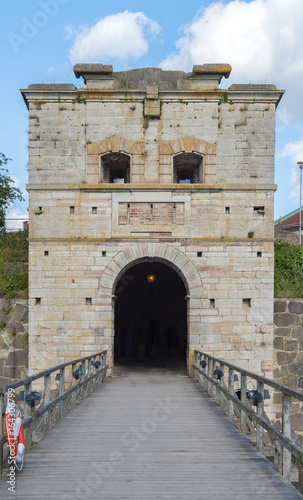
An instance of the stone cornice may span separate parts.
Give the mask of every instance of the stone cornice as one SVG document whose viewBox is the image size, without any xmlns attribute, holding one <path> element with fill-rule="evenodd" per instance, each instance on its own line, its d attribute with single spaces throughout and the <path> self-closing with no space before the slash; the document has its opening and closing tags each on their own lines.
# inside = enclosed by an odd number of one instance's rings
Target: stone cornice
<svg viewBox="0 0 303 500">
<path fill-rule="evenodd" d="M 205 89 L 193 89 L 159 90 L 159 99 L 163 102 L 169 102 L 174 101 L 186 104 L 187 101 L 215 102 L 218 104 L 227 104 L 231 105 L 238 102 L 245 102 L 253 104 L 260 102 L 274 102 L 277 106 L 284 93 L 284 90 L 279 90 L 274 86 L 269 85 L 264 87 L 260 86 L 256 87 L 244 86 L 233 86 L 228 89 L 211 90 Z M 21 89 L 20 91 L 28 108 L 30 102 L 69 102 L 76 104 L 85 104 L 86 102 L 99 100 L 103 102 L 110 101 L 119 101 L 126 102 L 138 101 L 142 102 L 146 97 L 146 89 L 86 89 L 82 88 L 78 89 L 76 87 L 60 85 L 49 89 L 49 86 L 35 85 L 26 89 Z"/>
<path fill-rule="evenodd" d="M 200 184 L 158 184 L 154 183 L 146 184 L 100 184 L 65 184 L 61 183 L 59 184 L 28 184 L 26 187 L 27 191 L 67 191 L 100 192 L 123 192 L 127 191 L 131 192 L 138 191 L 144 192 L 149 191 L 158 192 L 162 191 L 171 192 L 208 192 L 231 191 L 240 191 L 244 192 L 259 191 L 270 191 L 274 192 L 277 188 L 277 184 L 253 184 L 249 185 L 245 184 L 218 184 L 214 185 Z"/>
</svg>

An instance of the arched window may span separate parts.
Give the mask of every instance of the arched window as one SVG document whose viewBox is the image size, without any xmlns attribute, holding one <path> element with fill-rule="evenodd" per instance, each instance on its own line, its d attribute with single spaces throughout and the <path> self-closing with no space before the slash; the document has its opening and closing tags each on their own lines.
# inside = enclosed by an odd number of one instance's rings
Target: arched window
<svg viewBox="0 0 303 500">
<path fill-rule="evenodd" d="M 127 154 L 120 151 L 121 152 L 110 152 L 106 153 L 101 156 L 101 182 L 108 183 L 121 184 L 130 182 L 130 155 Z"/>
<path fill-rule="evenodd" d="M 173 157 L 174 179 L 174 183 L 186 184 L 197 183 L 203 183 L 203 156 L 196 152 L 188 153 L 182 152 L 177 154 Z"/>
</svg>

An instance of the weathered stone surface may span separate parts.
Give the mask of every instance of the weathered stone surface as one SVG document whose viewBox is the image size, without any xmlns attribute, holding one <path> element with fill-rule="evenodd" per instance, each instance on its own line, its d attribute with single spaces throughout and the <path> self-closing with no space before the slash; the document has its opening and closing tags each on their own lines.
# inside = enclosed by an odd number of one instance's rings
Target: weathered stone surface
<svg viewBox="0 0 303 500">
<path fill-rule="evenodd" d="M 2 338 L 0 338 L 0 350 L 8 350 L 9 348 L 9 344 Z"/>
<path fill-rule="evenodd" d="M 277 313 L 275 314 L 274 315 L 274 324 L 279 327 L 286 327 L 298 322 L 298 317 L 294 315 L 287 313 Z"/>
<path fill-rule="evenodd" d="M 296 353 L 278 352 L 277 355 L 277 359 L 278 365 L 288 365 L 294 361 L 296 357 L 297 354 Z"/>
<path fill-rule="evenodd" d="M 282 393 L 280 392 L 274 392 L 273 397 L 273 403 L 278 405 L 282 403 Z"/>
<path fill-rule="evenodd" d="M 289 364 L 288 369 L 289 373 L 293 374 L 297 376 L 299 376 L 303 375 L 303 363 L 294 363 L 290 365 Z"/>
<path fill-rule="evenodd" d="M 274 313 L 282 313 L 286 312 L 287 308 L 287 303 L 284 301 L 275 300 L 274 305 Z"/>
<path fill-rule="evenodd" d="M 297 351 L 298 347 L 298 341 L 296 340 L 285 340 L 284 343 L 284 347 L 285 351 L 293 351 L 291 352 Z"/>
<path fill-rule="evenodd" d="M 289 302 L 288 306 L 290 313 L 295 314 L 303 314 L 303 302 L 296 301 L 293 301 Z"/>
<path fill-rule="evenodd" d="M 27 366 L 28 362 L 28 356 L 26 351 L 22 350 L 18 350 L 16 351 L 15 352 L 15 365 L 18 366 Z"/>
<path fill-rule="evenodd" d="M 297 414 L 292 416 L 292 425 L 294 430 L 297 431 L 302 431 L 303 427 L 303 414 Z"/>
<path fill-rule="evenodd" d="M 286 385 L 294 389 L 297 389 L 298 385 L 298 380 L 296 376 L 292 375 L 288 375 L 288 376 L 283 378 L 282 380 L 282 384 Z"/>
<path fill-rule="evenodd" d="M 21 378 L 21 371 L 19 367 L 15 367 L 5 366 L 3 370 L 3 373 L 4 377 L 5 377 L 12 380 Z"/>
<path fill-rule="evenodd" d="M 27 349 L 27 341 L 23 334 L 19 334 L 15 336 L 13 340 L 12 345 L 14 348 L 15 349 Z"/>
<path fill-rule="evenodd" d="M 26 322 L 27 324 L 28 318 L 28 306 L 22 305 L 24 304 L 19 304 L 17 303 L 13 309 L 11 313 L 11 319 L 15 320 L 19 322 Z"/>
<path fill-rule="evenodd" d="M 274 344 L 273 344 L 275 349 L 283 350 L 284 346 L 284 338 L 282 337 L 277 337 L 275 338 L 274 339 Z"/>
<path fill-rule="evenodd" d="M 291 337 L 291 332 L 289 328 L 275 328 L 275 336 Z"/>
<path fill-rule="evenodd" d="M 291 332 L 293 338 L 303 340 L 303 326 L 297 326 L 293 328 Z"/>
<path fill-rule="evenodd" d="M 12 334 L 20 332 L 24 332 L 25 330 L 24 326 L 20 322 L 16 321 L 10 321 L 6 326 L 6 330 Z"/>
</svg>

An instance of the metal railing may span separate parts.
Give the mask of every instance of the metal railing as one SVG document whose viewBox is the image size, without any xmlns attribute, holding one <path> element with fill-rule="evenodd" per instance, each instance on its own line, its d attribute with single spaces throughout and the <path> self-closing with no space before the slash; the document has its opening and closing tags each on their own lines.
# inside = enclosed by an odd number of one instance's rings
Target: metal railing
<svg viewBox="0 0 303 500">
<path fill-rule="evenodd" d="M 18 406 L 22 416 L 25 438 L 25 451 L 28 452 L 34 443 L 38 441 L 71 409 L 91 392 L 99 384 L 103 382 L 106 376 L 107 365 L 106 363 L 107 351 L 104 350 L 89 356 L 58 365 L 21 380 L 9 384 L 0 388 L 0 477 L 2 477 L 9 451 L 5 429 L 5 410 L 8 396 L 14 394 L 14 401 Z M 36 386 L 33 392 L 33 382 Z"/>
<path fill-rule="evenodd" d="M 217 398 L 219 405 L 226 410 L 227 416 L 231 419 L 237 419 L 241 430 L 245 433 L 254 432 L 257 449 L 266 455 L 265 449 L 269 444 L 274 450 L 274 461 L 276 466 L 287 479 L 291 480 L 293 465 L 303 463 L 303 449 L 299 440 L 292 429 L 291 418 L 291 408 L 293 400 L 303 402 L 303 392 L 292 389 L 284 385 L 246 370 L 205 353 L 198 349 L 194 351 L 195 359 L 194 368 L 196 376 L 204 388 L 212 397 Z M 275 393 L 281 395 L 281 411 L 282 421 L 280 430 L 271 423 L 264 410 L 264 394 L 269 393 L 265 386 L 273 389 Z M 235 391 L 235 380 L 240 382 L 240 388 Z M 223 381 L 228 379 L 228 385 Z M 256 411 L 252 408 L 255 404 Z"/>
</svg>

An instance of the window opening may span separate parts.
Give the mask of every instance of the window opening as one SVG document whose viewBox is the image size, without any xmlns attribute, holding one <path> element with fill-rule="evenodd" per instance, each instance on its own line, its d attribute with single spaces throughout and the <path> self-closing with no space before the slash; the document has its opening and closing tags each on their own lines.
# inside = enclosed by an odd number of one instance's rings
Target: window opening
<svg viewBox="0 0 303 500">
<path fill-rule="evenodd" d="M 249 298 L 244 298 L 243 301 L 243 307 L 250 308 L 251 306 L 251 299 Z"/>
<path fill-rule="evenodd" d="M 130 182 L 130 155 L 122 152 L 109 152 L 101 156 L 101 182 L 105 183 L 122 184 Z"/>
<path fill-rule="evenodd" d="M 259 215 L 264 215 L 265 213 L 265 207 L 263 206 L 255 206 L 254 209 L 254 213 L 261 214 Z"/>
<path fill-rule="evenodd" d="M 173 157 L 174 177 L 174 183 L 184 184 L 201 183 L 203 182 L 203 158 L 201 154 L 195 152 L 189 153 L 183 152 L 178 154 Z"/>
</svg>

